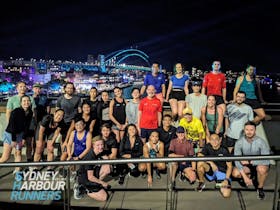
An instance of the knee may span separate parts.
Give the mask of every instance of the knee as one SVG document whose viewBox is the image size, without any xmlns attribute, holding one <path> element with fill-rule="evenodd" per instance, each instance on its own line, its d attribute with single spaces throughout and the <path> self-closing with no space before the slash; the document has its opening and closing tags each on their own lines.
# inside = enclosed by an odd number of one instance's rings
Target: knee
<svg viewBox="0 0 280 210">
<path fill-rule="evenodd" d="M 260 175 L 266 175 L 268 171 L 268 167 L 266 166 L 258 166 L 257 169 L 257 173 Z"/>
<path fill-rule="evenodd" d="M 232 172 L 232 176 L 236 178 L 241 178 L 241 175 L 238 169 L 234 168 Z"/>
<path fill-rule="evenodd" d="M 225 190 L 221 190 L 221 193 L 224 198 L 229 198 L 231 195 L 231 190 L 227 189 Z"/>
</svg>

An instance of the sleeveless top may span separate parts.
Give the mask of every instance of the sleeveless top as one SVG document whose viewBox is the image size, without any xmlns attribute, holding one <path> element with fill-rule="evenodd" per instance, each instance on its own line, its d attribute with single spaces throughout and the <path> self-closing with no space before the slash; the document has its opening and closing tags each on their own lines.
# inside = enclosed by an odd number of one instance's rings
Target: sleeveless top
<svg viewBox="0 0 280 210">
<path fill-rule="evenodd" d="M 215 114 L 209 114 L 206 109 L 206 116 L 207 126 L 209 130 L 209 131 L 214 133 L 218 124 L 218 113 L 216 109 Z M 223 125 L 220 130 L 220 133 L 224 132 L 223 131 Z"/>
<path fill-rule="evenodd" d="M 247 81 L 246 79 L 246 75 L 244 75 L 243 80 L 240 86 L 240 91 L 244 91 L 246 94 L 246 98 L 249 99 L 257 99 L 256 92 L 255 94 L 256 86 L 256 80 L 254 79 L 251 81 Z"/>
<path fill-rule="evenodd" d="M 77 136 L 77 131 L 74 131 L 74 155 L 72 156 L 76 157 L 80 155 L 86 148 L 86 139 L 88 131 L 85 131 L 85 133 L 82 139 L 80 141 Z"/>
<path fill-rule="evenodd" d="M 126 104 L 124 98 L 123 100 L 120 104 L 114 97 L 113 115 L 116 120 L 121 124 L 125 124 L 126 116 L 126 110 L 125 112 Z"/>
<path fill-rule="evenodd" d="M 151 158 L 155 158 L 158 156 L 156 155 L 157 153 L 152 147 L 150 144 L 150 142 L 147 142 L 146 144 L 148 147 L 149 153 L 149 157 Z M 159 151 L 159 147 L 160 143 L 159 141 L 156 145 L 156 150 Z"/>
</svg>

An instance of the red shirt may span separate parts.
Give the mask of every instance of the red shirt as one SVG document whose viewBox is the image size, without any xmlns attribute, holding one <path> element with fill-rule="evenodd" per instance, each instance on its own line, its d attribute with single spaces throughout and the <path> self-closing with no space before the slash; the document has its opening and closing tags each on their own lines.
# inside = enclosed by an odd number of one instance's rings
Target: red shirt
<svg viewBox="0 0 280 210">
<path fill-rule="evenodd" d="M 176 138 L 176 139 L 171 140 L 170 147 L 169 145 L 169 150 L 171 153 L 175 153 L 177 155 L 183 155 L 185 157 L 192 156 L 194 155 L 194 151 L 193 146 L 190 142 L 185 139 L 181 142 Z"/>
<path fill-rule="evenodd" d="M 142 113 L 140 121 L 140 128 L 151 129 L 157 129 L 158 127 L 158 112 L 162 112 L 162 107 L 161 103 L 159 99 L 155 97 L 151 99 L 149 99 L 146 97 L 140 101 L 139 107 L 139 111 L 143 112 Z"/>
<path fill-rule="evenodd" d="M 212 95 L 217 95 L 222 96 L 222 89 L 226 88 L 226 79 L 225 74 L 221 73 L 215 74 L 212 72 L 210 72 L 205 75 L 202 86 L 207 89 L 207 96 Z"/>
</svg>

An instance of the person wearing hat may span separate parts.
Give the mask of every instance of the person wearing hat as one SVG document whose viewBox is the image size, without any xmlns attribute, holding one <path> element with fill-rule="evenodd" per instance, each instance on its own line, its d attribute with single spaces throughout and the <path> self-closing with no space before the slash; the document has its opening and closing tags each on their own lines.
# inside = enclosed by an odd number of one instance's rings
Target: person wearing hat
<svg viewBox="0 0 280 210">
<path fill-rule="evenodd" d="M 186 131 L 184 127 L 180 126 L 179 125 L 176 131 L 177 138 L 173 139 L 170 144 L 168 157 L 180 158 L 181 157 L 193 157 L 195 153 L 194 154 L 194 149 L 192 143 L 186 139 Z M 196 162 L 184 161 L 182 162 L 173 162 L 171 163 L 170 172 L 171 182 L 169 186 L 170 190 L 174 189 L 175 185 L 175 180 L 177 169 L 178 169 L 181 174 L 181 178 L 182 180 L 182 176 L 188 179 L 191 184 L 195 183 L 196 177 Z"/>
<path fill-rule="evenodd" d="M 206 95 L 202 94 L 201 91 L 201 87 L 202 81 L 197 79 L 192 79 L 191 86 L 192 84 L 192 93 L 187 95 L 185 99 L 186 101 L 186 107 L 190 107 L 193 111 L 193 116 L 197 117 L 199 120 L 201 117 L 201 111 L 202 107 L 205 107 L 207 103 L 207 99 Z"/>
<path fill-rule="evenodd" d="M 186 136 L 187 140 L 191 141 L 195 150 L 195 153 L 197 153 L 200 147 L 201 149 L 204 145 L 205 135 L 205 131 L 202 124 L 201 120 L 193 116 L 193 113 L 191 108 L 188 107 L 184 109 L 183 112 L 184 117 L 180 120 L 179 125 L 180 126 L 182 126 L 187 132 Z"/>
</svg>

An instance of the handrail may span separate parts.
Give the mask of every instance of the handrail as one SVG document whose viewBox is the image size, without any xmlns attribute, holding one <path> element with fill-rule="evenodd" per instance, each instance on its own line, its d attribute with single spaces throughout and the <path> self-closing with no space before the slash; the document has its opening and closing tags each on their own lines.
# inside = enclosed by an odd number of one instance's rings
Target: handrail
<svg viewBox="0 0 280 210">
<path fill-rule="evenodd" d="M 261 156 L 240 156 L 218 157 L 195 157 L 173 158 L 154 158 L 126 159 L 104 160 L 91 160 L 83 161 L 85 160 L 69 161 L 63 161 L 39 162 L 10 162 L 0 163 L 0 167 L 6 167 L 43 166 L 63 166 L 68 168 L 67 179 L 66 178 L 67 188 L 65 192 L 64 190 L 65 195 L 64 200 L 64 210 L 70 210 L 71 205 L 70 192 L 70 176 L 69 178 L 70 170 L 69 166 L 74 165 L 79 165 L 102 164 L 138 163 L 164 162 L 192 161 L 198 162 L 199 161 L 224 161 L 247 160 L 276 160 L 276 171 L 274 191 L 273 200 L 273 205 L 272 210 L 275 210 L 279 208 L 279 182 L 280 164 L 278 163 L 280 160 L 280 155 L 263 155 Z M 170 209 L 174 208 L 172 204 L 172 191 L 170 197 L 171 203 Z M 169 202 L 168 195 L 167 193 L 166 208 L 167 210 Z M 167 174 L 167 184 L 168 182 L 168 172 Z M 168 194 L 168 187 L 166 190 Z"/>
<path fill-rule="evenodd" d="M 264 155 L 260 156 L 239 156 L 217 157 L 193 157 L 175 158 L 171 158 L 167 157 L 163 158 L 143 158 L 135 159 L 137 158 L 130 159 L 98 160 L 88 160 L 66 161 L 61 161 L 39 162 L 10 162 L 0 163 L 0 167 L 15 167 L 38 166 L 55 166 L 76 165 L 105 164 L 110 164 L 133 163 L 142 163 L 165 162 L 169 162 L 192 161 L 196 161 L 194 162 L 203 161 L 224 161 L 247 160 L 280 160 L 280 155 Z"/>
</svg>

